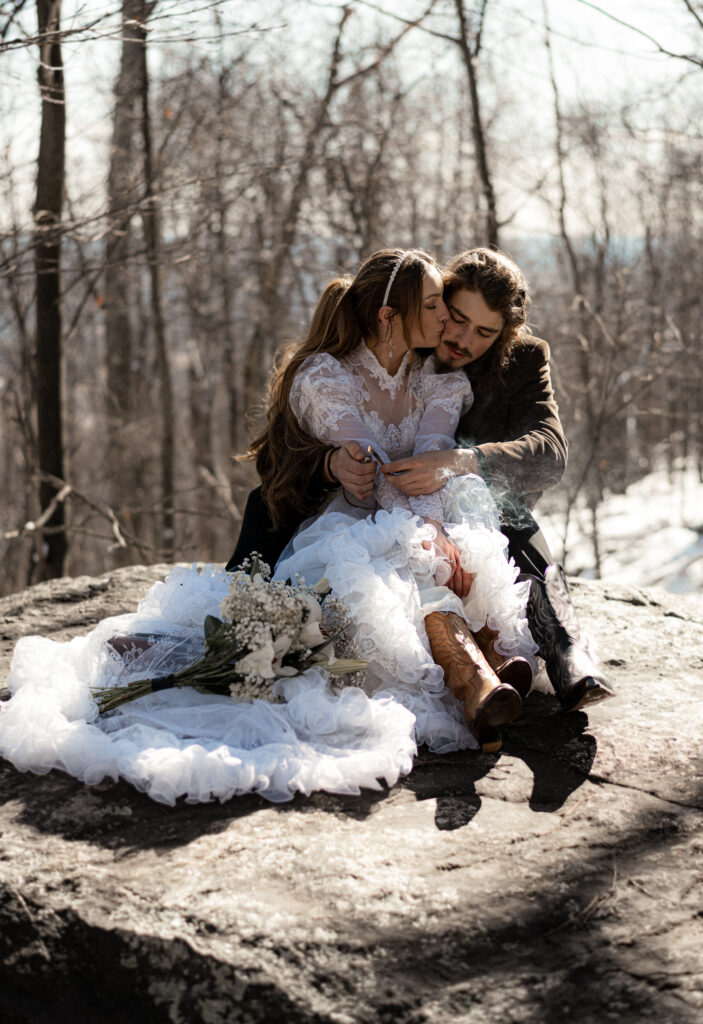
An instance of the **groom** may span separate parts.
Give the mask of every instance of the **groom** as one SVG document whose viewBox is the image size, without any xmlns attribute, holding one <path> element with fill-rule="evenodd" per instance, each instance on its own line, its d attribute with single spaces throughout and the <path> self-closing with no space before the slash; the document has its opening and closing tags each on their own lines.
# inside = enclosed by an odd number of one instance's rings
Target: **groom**
<svg viewBox="0 0 703 1024">
<path fill-rule="evenodd" d="M 477 247 L 456 256 L 444 271 L 444 298 L 450 314 L 435 356 L 448 371 L 463 368 L 474 389 L 474 404 L 458 423 L 456 449 L 423 453 L 381 467 L 382 472 L 395 474 L 392 481 L 407 495 L 427 494 L 440 488 L 450 475 L 480 474 L 489 486 L 501 514 L 501 530 L 508 538 L 510 554 L 530 588 L 527 611 L 528 623 L 563 710 L 573 711 L 612 695 L 581 634 L 562 568 L 553 563 L 552 555 L 531 511 L 544 489 L 558 484 L 566 467 L 567 447 L 551 385 L 548 345 L 525 333 L 527 298 L 525 281 L 517 265 L 502 253 Z M 364 453 L 356 443 L 311 456 L 309 479 L 300 485 L 308 494 L 311 515 L 328 493 L 341 485 L 359 500 L 370 495 L 377 466 L 364 462 Z M 274 531 L 259 487 L 249 495 L 238 543 L 226 569 L 232 569 L 254 550 L 273 566 L 297 527 L 296 522 Z M 457 578 L 459 593 L 467 581 Z"/>
</svg>

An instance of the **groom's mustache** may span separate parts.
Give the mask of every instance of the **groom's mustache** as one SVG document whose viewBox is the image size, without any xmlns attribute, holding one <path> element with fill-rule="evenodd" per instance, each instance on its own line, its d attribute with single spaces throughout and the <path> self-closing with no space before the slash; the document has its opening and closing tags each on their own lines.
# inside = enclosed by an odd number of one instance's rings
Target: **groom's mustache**
<svg viewBox="0 0 703 1024">
<path fill-rule="evenodd" d="M 473 358 L 472 350 L 468 347 L 462 348 L 451 343 L 445 339 L 443 334 L 440 340 L 440 346 L 444 344 L 444 349 L 449 351 L 450 357 L 457 358 Z M 442 356 L 440 351 L 437 355 L 440 362 L 442 362 Z"/>
</svg>

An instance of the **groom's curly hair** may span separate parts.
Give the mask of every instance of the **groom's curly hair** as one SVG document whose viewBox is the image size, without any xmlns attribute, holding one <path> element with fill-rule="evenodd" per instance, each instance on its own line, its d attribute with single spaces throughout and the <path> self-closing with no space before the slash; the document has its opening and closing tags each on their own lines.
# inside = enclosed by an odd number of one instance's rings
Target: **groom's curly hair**
<svg viewBox="0 0 703 1024">
<path fill-rule="evenodd" d="M 329 445 L 313 437 L 300 427 L 290 407 L 289 396 L 295 376 L 305 359 L 313 354 L 325 352 L 339 359 L 349 354 L 366 339 L 378 337 L 379 311 L 385 300 L 402 322 L 403 333 L 409 348 L 412 328 L 419 323 L 422 306 L 423 279 L 427 266 L 437 266 L 435 259 L 421 250 L 386 249 L 374 253 L 362 263 L 355 277 L 344 276 L 330 282 L 319 299 L 308 332 L 301 342 L 288 347 L 274 364 L 266 426 L 252 442 L 248 454 L 254 459 L 262 484 L 262 495 L 269 509 L 274 527 L 280 528 L 316 511 L 309 496 L 312 477 L 319 473 Z M 386 297 L 386 290 L 392 278 L 392 287 Z"/>
<path fill-rule="evenodd" d="M 484 387 L 490 388 L 493 383 L 498 381 L 507 367 L 514 349 L 528 333 L 526 327 L 528 299 L 528 291 L 525 279 L 518 265 L 504 252 L 483 247 L 477 247 L 458 254 L 443 268 L 444 296 L 446 302 L 451 302 L 452 293 L 461 289 L 479 292 L 490 309 L 503 316 L 504 325 L 500 335 L 485 354 L 474 364 L 469 364 L 466 368 L 467 374 L 473 378 L 480 375 Z"/>
</svg>

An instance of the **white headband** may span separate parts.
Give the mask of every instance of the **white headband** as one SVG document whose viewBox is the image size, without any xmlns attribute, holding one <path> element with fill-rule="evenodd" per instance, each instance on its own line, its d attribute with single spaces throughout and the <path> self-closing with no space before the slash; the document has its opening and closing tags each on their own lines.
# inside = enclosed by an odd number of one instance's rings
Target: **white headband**
<svg viewBox="0 0 703 1024">
<path fill-rule="evenodd" d="M 405 250 L 398 259 L 389 279 L 384 295 L 382 303 L 382 307 L 387 305 L 391 289 L 396 276 L 399 270 L 409 253 Z"/>
</svg>

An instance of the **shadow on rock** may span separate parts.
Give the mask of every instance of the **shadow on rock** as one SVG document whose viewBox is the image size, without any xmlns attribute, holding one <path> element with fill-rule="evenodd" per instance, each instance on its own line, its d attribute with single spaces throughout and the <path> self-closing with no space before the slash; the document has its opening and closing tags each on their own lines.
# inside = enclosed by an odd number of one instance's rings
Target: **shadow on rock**
<svg viewBox="0 0 703 1024">
<path fill-rule="evenodd" d="M 385 785 L 378 791 L 363 790 L 359 795 L 345 796 L 319 792 L 307 797 L 298 795 L 288 803 L 273 804 L 252 793 L 222 803 L 188 804 L 182 799 L 173 807 L 156 803 L 124 782 L 107 781 L 91 787 L 55 770 L 43 776 L 19 772 L 7 763 L 0 763 L 0 806 L 10 801 L 20 805 L 15 819 L 40 831 L 127 852 L 145 849 L 166 849 L 184 846 L 205 834 L 225 830 L 233 821 L 264 810 L 282 814 L 320 811 L 365 821 L 392 792 Z M 587 715 L 554 713 L 554 701 L 539 694 L 529 698 L 524 718 L 504 730 L 504 745 L 500 755 L 483 755 L 469 750 L 441 756 L 421 750 L 412 773 L 400 783 L 420 800 L 437 799 L 436 828 L 449 831 L 468 825 L 482 807 L 475 783 L 490 773 L 504 753 L 520 759 L 530 768 L 535 780 L 529 805 L 535 811 L 556 811 L 587 777 L 596 753 L 596 740 L 586 732 Z"/>
<path fill-rule="evenodd" d="M 554 698 L 537 693 L 528 698 L 523 717 L 503 730 L 503 747 L 498 754 L 490 755 L 469 751 L 440 756 L 424 750 L 419 753 L 413 773 L 401 784 L 414 792 L 418 800 L 436 799 L 435 825 L 439 830 L 454 830 L 469 824 L 481 808 L 481 796 L 476 790 L 476 783 L 490 773 L 505 754 L 524 762 L 533 775 L 533 787 L 528 806 L 536 812 L 553 812 L 561 808 L 567 799 L 588 777 L 596 755 L 597 745 L 595 737 L 587 732 L 588 718 L 584 712 L 564 714 L 557 707 Z"/>
<path fill-rule="evenodd" d="M 518 882 L 520 857 L 502 862 L 516 869 L 507 893 L 496 883 L 480 904 L 480 928 L 476 928 L 477 893 L 469 881 L 456 884 L 456 908 L 463 900 L 466 916 L 426 934 L 421 944 L 405 930 L 384 943 L 385 962 L 392 962 L 397 986 L 407 992 L 408 978 L 422 978 L 425 986 L 414 1013 L 395 1018 L 396 1024 L 419 1024 L 430 1020 L 495 1021 L 508 1019 L 533 1024 L 594 1024 L 597 1020 L 633 1024 L 651 1020 L 666 1024 L 693 1024 L 700 1021 L 700 905 L 701 864 L 688 852 L 700 842 L 702 785 L 692 781 L 687 804 L 667 804 L 634 790 L 628 804 L 629 812 L 611 831 L 607 843 L 583 843 L 572 851 L 568 838 L 556 843 L 551 860 L 542 846 L 543 870 L 536 876 L 531 865 Z M 389 979 L 377 967 L 377 975 L 388 999 Z"/>
<path fill-rule="evenodd" d="M 554 811 L 559 809 L 570 795 L 588 778 L 597 752 L 596 738 L 588 732 L 588 716 L 583 712 L 562 713 L 554 698 L 537 693 L 529 698 L 525 716 L 505 729 L 502 753 L 520 758 L 533 773 L 534 783 L 528 806 L 534 811 Z"/>
<path fill-rule="evenodd" d="M 164 850 L 185 846 L 204 835 L 226 830 L 232 822 L 261 811 L 283 814 L 322 811 L 363 821 L 374 812 L 378 804 L 387 798 L 391 790 L 385 785 L 377 791 L 364 790 L 357 796 L 340 796 L 319 792 L 308 797 L 298 794 L 288 803 L 274 804 L 254 794 L 234 797 L 223 803 L 218 802 L 191 804 L 182 799 L 174 806 L 157 803 L 125 782 L 107 780 L 94 786 L 86 786 L 79 780 L 55 770 L 42 775 L 18 771 L 9 763 L 0 759 L 0 797 L 1 819 L 7 817 L 45 833 L 68 840 L 89 842 L 126 854 L 147 849 Z"/>
</svg>

